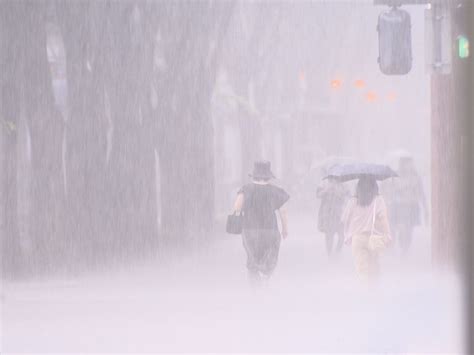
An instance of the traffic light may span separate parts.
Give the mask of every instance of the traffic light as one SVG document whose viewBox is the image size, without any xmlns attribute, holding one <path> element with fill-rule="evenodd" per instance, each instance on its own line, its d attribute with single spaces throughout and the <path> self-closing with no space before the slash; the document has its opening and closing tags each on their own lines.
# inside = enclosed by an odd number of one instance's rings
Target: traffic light
<svg viewBox="0 0 474 355">
<path fill-rule="evenodd" d="M 371 103 L 376 101 L 377 99 L 377 94 L 375 92 L 371 91 L 370 91 L 366 93 L 366 100 Z"/>
<path fill-rule="evenodd" d="M 387 75 L 403 75 L 409 73 L 412 67 L 411 29 L 411 22 L 410 15 L 405 11 L 394 7 L 394 8 L 384 12 L 379 15 L 377 28 L 379 40 L 379 56 L 378 60 L 381 71 Z"/>
<path fill-rule="evenodd" d="M 390 92 L 387 96 L 387 100 L 390 102 L 395 102 L 395 101 L 397 97 L 395 93 L 394 92 Z"/>
<path fill-rule="evenodd" d="M 358 80 L 355 80 L 354 85 L 355 87 L 360 89 L 365 87 L 365 83 L 364 80 L 360 79 L 356 79 Z"/>
<path fill-rule="evenodd" d="M 458 54 L 459 58 L 463 59 L 469 57 L 469 43 L 468 39 L 464 36 L 460 35 L 462 36 L 458 36 Z"/>
<path fill-rule="evenodd" d="M 342 80 L 338 79 L 334 79 L 332 80 L 331 81 L 331 86 L 333 89 L 337 89 L 341 88 L 342 84 Z"/>
</svg>

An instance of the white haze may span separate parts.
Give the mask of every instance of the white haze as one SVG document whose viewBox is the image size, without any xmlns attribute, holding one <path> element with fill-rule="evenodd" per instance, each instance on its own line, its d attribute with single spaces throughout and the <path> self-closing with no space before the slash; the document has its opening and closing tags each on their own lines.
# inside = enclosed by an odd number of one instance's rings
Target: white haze
<svg viewBox="0 0 474 355">
<path fill-rule="evenodd" d="M 316 229 L 318 203 L 315 196 L 317 180 L 305 181 L 306 166 L 295 164 L 293 177 L 285 179 L 282 158 L 288 147 L 264 137 L 260 155 L 271 160 L 280 185 L 287 189 L 292 197 L 288 205 L 290 230 L 288 239 L 282 242 L 278 266 L 274 275 L 262 288 L 252 289 L 247 282 L 244 251 L 240 237 L 225 234 L 224 223 L 242 178 L 238 125 L 231 119 L 239 114 L 235 103 L 224 98 L 236 94 L 226 79 L 228 69 L 220 68 L 212 105 L 216 150 L 216 220 L 215 239 L 193 250 L 153 251 L 143 257 L 119 259 L 93 271 L 89 267 L 80 268 L 73 273 L 61 271 L 23 280 L 4 280 L 2 284 L 1 333 L 1 353 L 132 353 L 257 352 L 278 353 L 315 352 L 408 353 L 435 352 L 458 353 L 465 351 L 464 291 L 459 276 L 451 270 L 440 270 L 431 264 L 430 227 L 423 225 L 415 230 L 412 247 L 407 258 L 402 258 L 398 250 L 388 250 L 382 259 L 382 279 L 375 289 L 367 290 L 357 283 L 349 247 L 345 246 L 341 254 L 329 259 L 325 253 L 324 236 Z M 347 156 L 366 161 L 386 162 L 390 151 L 402 149 L 412 152 L 429 200 L 430 184 L 430 80 L 424 64 L 424 6 L 407 6 L 412 18 L 413 50 L 413 68 L 408 76 L 388 77 L 380 73 L 377 62 L 378 51 L 376 25 L 378 14 L 386 8 L 373 6 L 369 1 L 335 2 L 315 2 L 320 11 L 308 36 L 319 36 L 319 48 L 282 46 L 278 55 L 287 57 L 287 64 L 261 75 L 280 76 L 281 86 L 287 86 L 297 62 L 315 72 L 313 87 L 315 94 L 301 100 L 328 121 L 334 116 L 346 123 L 342 129 L 318 136 L 310 145 L 322 141 L 308 165 L 315 164 L 329 156 Z M 265 128 L 279 137 L 281 126 L 272 110 L 282 98 L 268 96 Z M 28 127 L 19 132 L 19 172 L 28 171 L 29 141 Z M 375 90 L 381 99 L 370 104 L 352 84 L 357 78 L 367 82 L 367 90 Z M 113 149 L 114 133 L 111 121 L 108 117 L 108 150 Z M 240 29 L 231 24 L 225 41 L 234 41 Z M 20 192 L 27 194 L 28 178 L 19 177 Z M 343 84 L 340 90 L 331 90 L 330 81 L 339 78 Z M 28 210 L 28 198 L 21 194 L 20 210 Z M 25 250 L 29 248 L 27 232 L 20 230 Z M 395 103 L 384 100 L 391 92 L 396 94 Z M 158 156 L 155 152 L 157 176 L 160 170 Z M 227 122 L 221 123 L 222 111 L 227 115 Z M 331 126 L 331 122 L 322 121 L 319 127 Z M 295 156 L 295 163 L 305 160 Z M 290 8 L 298 10 L 296 1 Z"/>
</svg>

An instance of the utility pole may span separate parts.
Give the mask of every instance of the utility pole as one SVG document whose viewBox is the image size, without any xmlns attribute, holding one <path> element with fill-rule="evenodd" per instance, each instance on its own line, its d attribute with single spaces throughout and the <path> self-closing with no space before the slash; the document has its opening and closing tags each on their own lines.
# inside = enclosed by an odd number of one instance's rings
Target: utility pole
<svg viewBox="0 0 474 355">
<path fill-rule="evenodd" d="M 470 303 L 467 308 L 469 312 L 466 336 L 469 342 L 468 346 L 467 353 L 474 353 L 474 338 L 472 334 L 474 327 L 474 262 L 473 258 L 474 254 L 474 218 L 472 218 L 474 207 L 474 174 L 474 101 L 468 99 L 474 92 L 474 69 L 471 61 L 466 74 L 468 87 L 465 95 L 467 107 L 466 113 L 465 128 L 468 137 L 467 158 L 465 181 L 467 182 L 465 192 L 465 209 L 469 215 L 466 221 L 466 236 L 467 247 L 465 251 L 466 262 L 465 267 L 468 271 L 466 279 L 468 294 L 467 298 Z M 466 11 L 468 14 L 468 28 L 467 32 L 468 38 L 474 38 L 474 4 L 468 3 Z"/>
<path fill-rule="evenodd" d="M 474 158 L 474 101 L 471 99 L 474 92 L 474 75 L 473 58 L 469 56 L 469 39 L 474 38 L 474 3 L 470 1 L 465 0 L 457 10 L 456 30 L 459 34 L 458 41 L 458 54 L 460 67 L 460 96 L 462 112 L 462 118 L 461 125 L 463 145 L 463 170 L 462 178 L 463 180 L 461 205 L 464 211 L 463 219 L 464 236 L 462 247 L 464 259 L 463 266 L 466 271 L 464 280 L 467 287 L 468 313 L 465 336 L 467 343 L 466 353 L 474 354 L 474 337 L 472 336 L 474 328 L 474 234 Z"/>
<path fill-rule="evenodd" d="M 431 79 L 431 175 L 432 213 L 431 217 L 432 225 L 432 259 L 435 265 L 442 266 L 448 264 L 449 259 L 456 259 L 453 247 L 453 240 L 459 235 L 458 226 L 456 222 L 455 205 L 456 195 L 455 191 L 456 187 L 455 170 L 457 154 L 457 149 L 453 147 L 456 123 L 453 98 L 455 94 L 453 69 L 443 74 L 441 62 L 442 53 L 440 40 L 442 15 L 446 16 L 450 10 L 445 8 L 440 4 L 433 4 L 431 10 L 433 14 L 431 18 L 433 22 L 426 27 L 431 25 L 433 30 L 432 64 Z"/>
<path fill-rule="evenodd" d="M 431 77 L 432 171 L 433 219 L 433 247 L 432 251 L 433 261 L 438 265 L 448 265 L 463 266 L 469 231 L 466 224 L 471 218 L 464 207 L 466 203 L 466 190 L 469 183 L 465 173 L 469 159 L 469 145 L 470 139 L 466 125 L 470 122 L 469 111 L 469 83 L 468 74 L 470 66 L 471 58 L 460 58 L 458 48 L 458 37 L 468 35 L 468 18 L 466 14 L 471 5 L 469 1 L 450 1 L 444 3 L 449 7 L 445 10 L 451 18 L 451 55 L 452 69 L 450 73 L 446 74 L 434 72 Z"/>
</svg>

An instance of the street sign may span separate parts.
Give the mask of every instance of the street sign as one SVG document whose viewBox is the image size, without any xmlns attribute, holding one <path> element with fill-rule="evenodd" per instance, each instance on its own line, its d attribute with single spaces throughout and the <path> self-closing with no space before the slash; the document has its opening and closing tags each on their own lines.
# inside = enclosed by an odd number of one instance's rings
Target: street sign
<svg viewBox="0 0 474 355">
<path fill-rule="evenodd" d="M 404 10 L 393 8 L 383 12 L 379 15 L 377 28 L 379 39 L 379 65 L 382 72 L 387 75 L 402 75 L 406 74 L 411 70 L 412 64 L 411 31 L 411 24 L 410 15 Z"/>
</svg>

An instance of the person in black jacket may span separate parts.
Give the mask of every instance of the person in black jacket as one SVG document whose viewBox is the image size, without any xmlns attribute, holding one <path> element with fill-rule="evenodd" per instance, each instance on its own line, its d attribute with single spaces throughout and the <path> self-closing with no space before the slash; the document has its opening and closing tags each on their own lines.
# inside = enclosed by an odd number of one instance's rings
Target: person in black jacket
<svg viewBox="0 0 474 355">
<path fill-rule="evenodd" d="M 267 161 L 259 161 L 254 164 L 254 171 L 250 175 L 252 182 L 243 186 L 239 191 L 234 206 L 235 213 L 242 213 L 243 217 L 243 244 L 247 254 L 247 267 L 250 279 L 254 281 L 258 281 L 269 278 L 276 267 L 278 258 L 281 237 L 286 238 L 288 234 L 288 227 L 286 210 L 282 207 L 289 200 L 289 195 L 282 189 L 270 183 L 274 176 L 271 170 L 271 164 Z M 280 216 L 282 229 L 280 234 L 277 220 L 276 211 L 278 211 Z"/>
<path fill-rule="evenodd" d="M 330 256 L 333 250 L 334 238 L 337 233 L 338 237 L 338 241 L 336 247 L 336 252 L 341 251 L 344 239 L 343 226 L 341 219 L 343 209 L 350 194 L 343 184 L 334 177 L 330 177 L 327 179 L 322 181 L 317 189 L 317 196 L 321 201 L 321 202 L 318 214 L 318 230 L 325 234 L 326 248 L 327 254 Z"/>
</svg>

